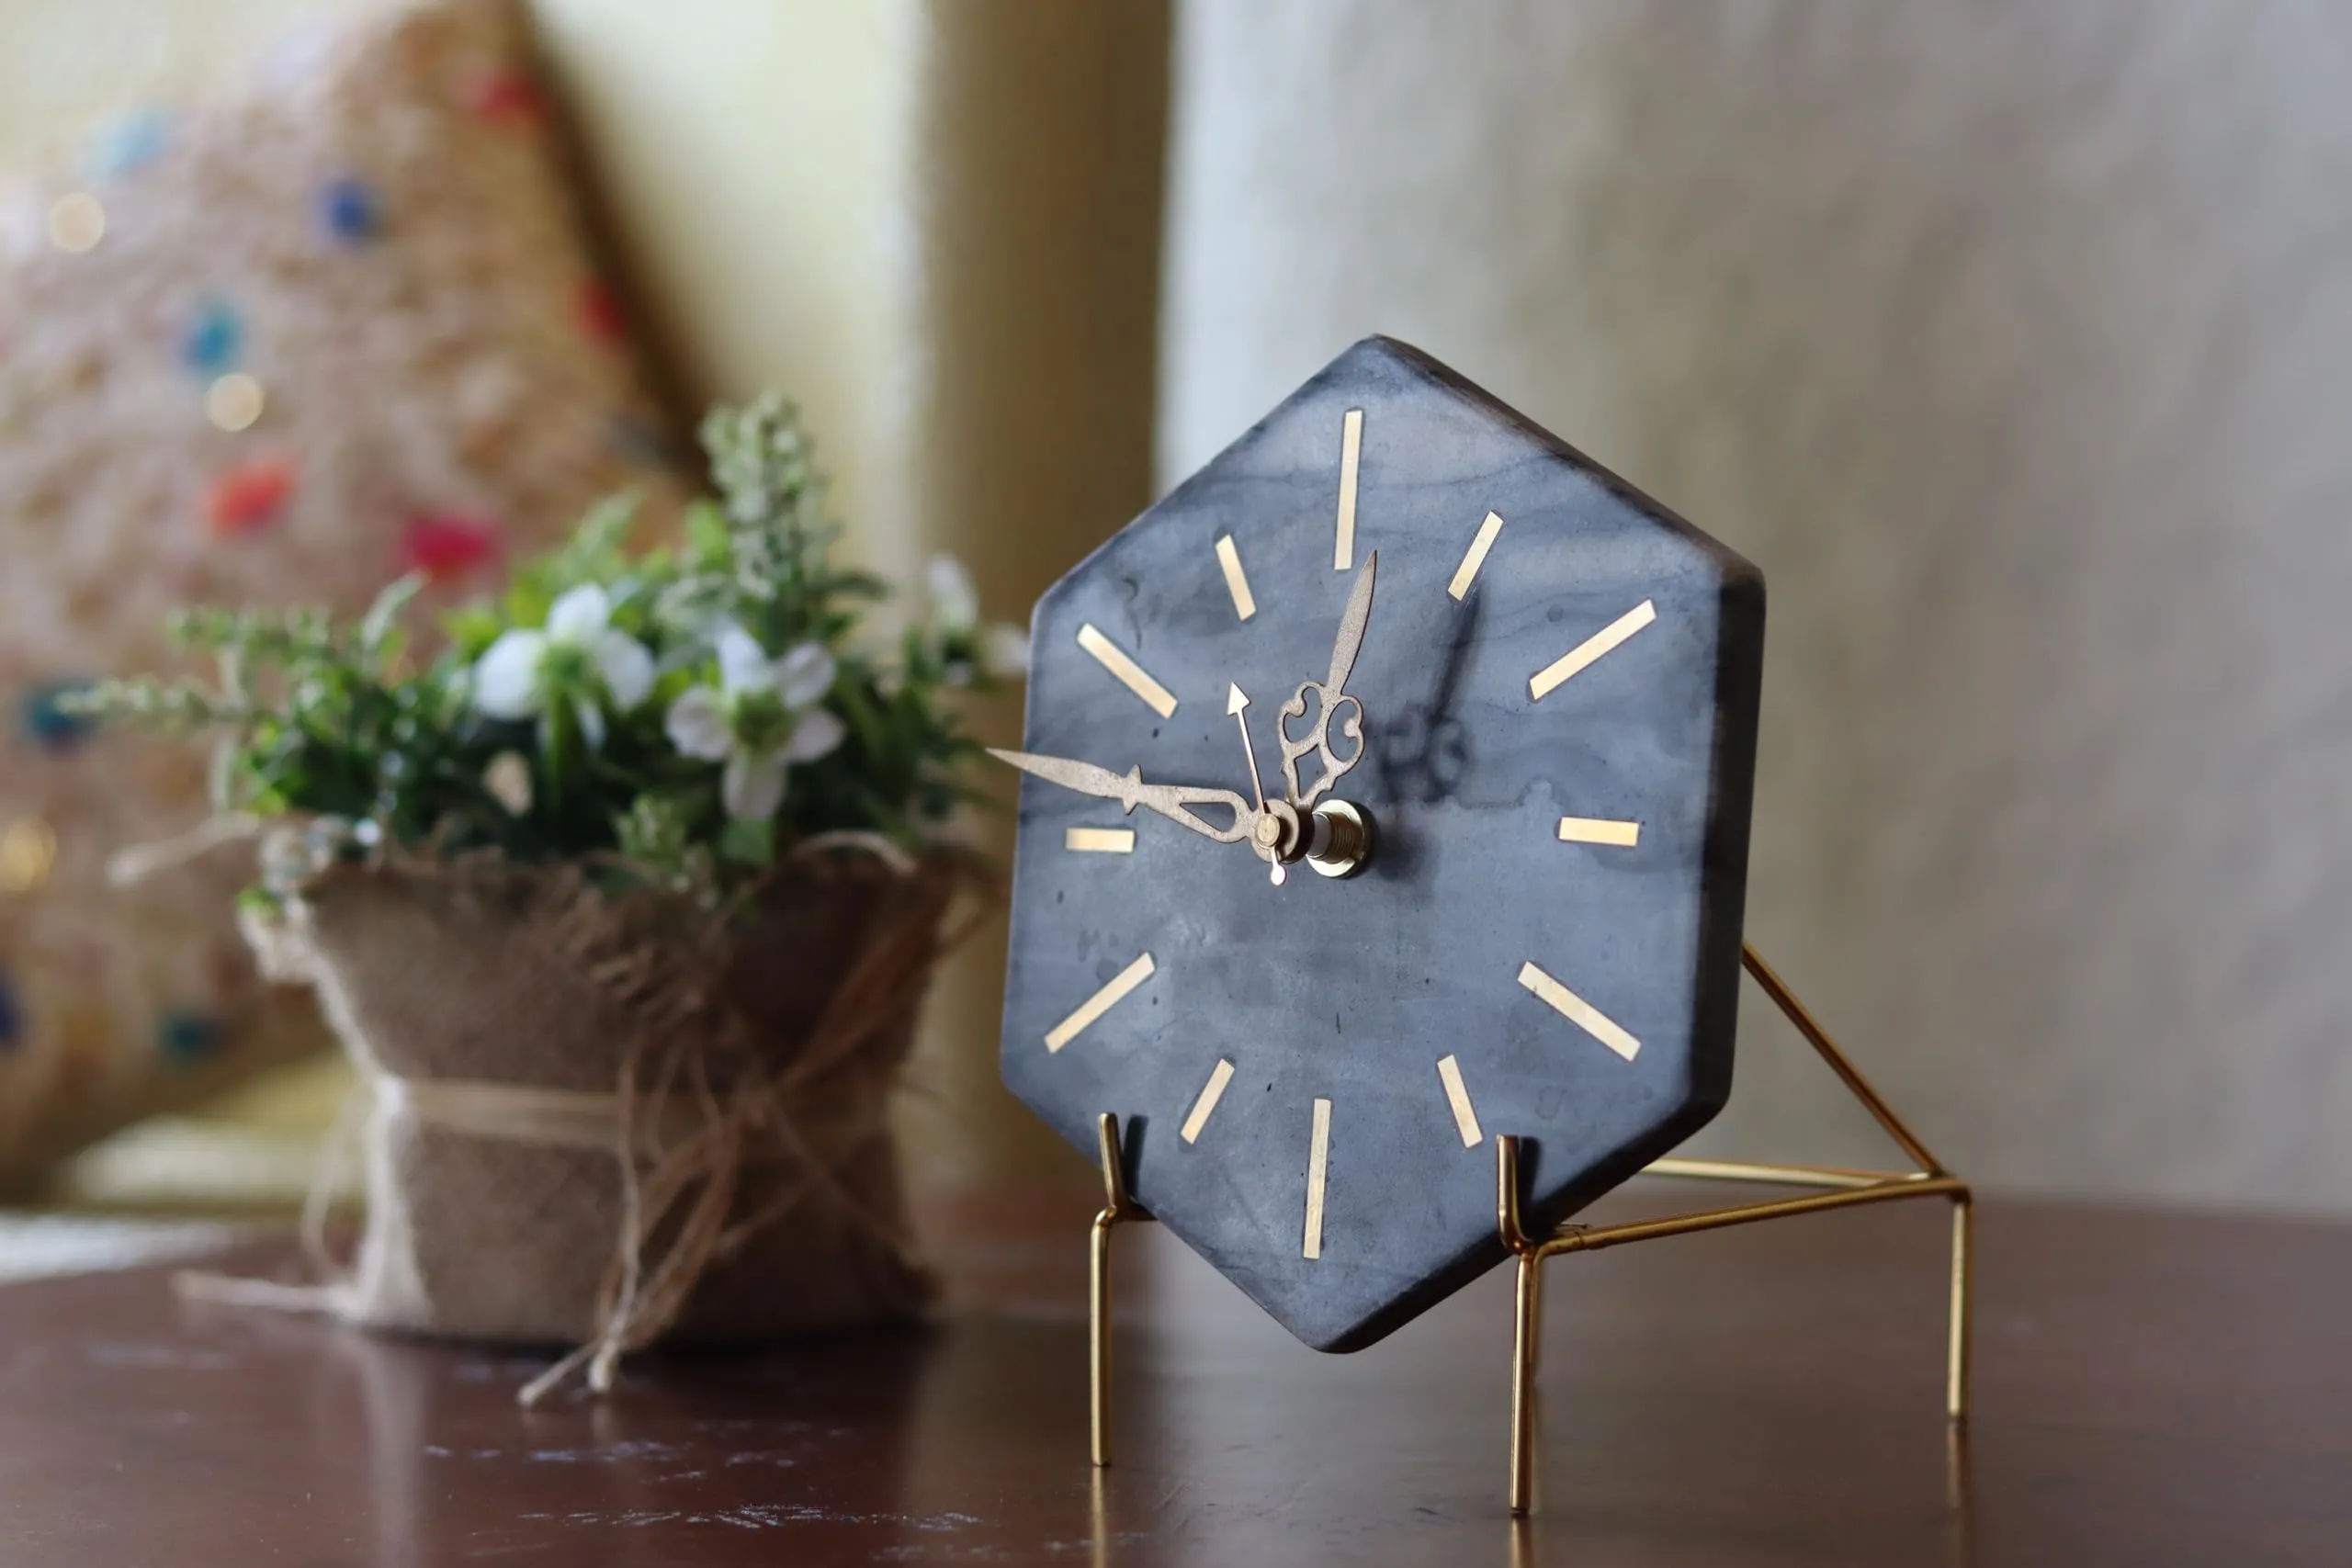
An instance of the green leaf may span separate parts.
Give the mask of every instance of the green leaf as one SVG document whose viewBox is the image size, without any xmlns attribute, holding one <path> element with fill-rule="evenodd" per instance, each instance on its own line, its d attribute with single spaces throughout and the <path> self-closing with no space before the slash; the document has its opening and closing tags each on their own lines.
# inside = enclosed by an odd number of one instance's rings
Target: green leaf
<svg viewBox="0 0 2352 1568">
<path fill-rule="evenodd" d="M 390 661 L 385 657 L 388 643 L 399 630 L 400 618 L 428 580 L 423 572 L 413 572 L 392 581 L 377 594 L 362 621 L 359 630 L 359 650 L 380 668 Z"/>
<path fill-rule="evenodd" d="M 483 606 L 474 605 L 448 611 L 440 617 L 440 625 L 445 636 L 468 663 L 479 658 L 505 628 L 500 617 L 494 611 Z"/>
<path fill-rule="evenodd" d="M 504 620 L 509 627 L 538 628 L 544 626 L 555 595 L 543 582 L 535 580 L 535 574 L 526 573 L 516 580 L 503 597 Z"/>
<path fill-rule="evenodd" d="M 774 861 L 776 840 L 775 824 L 771 820 L 749 820 L 730 818 L 720 832 L 718 848 L 721 858 L 733 863 L 756 867 L 765 867 Z"/>
</svg>

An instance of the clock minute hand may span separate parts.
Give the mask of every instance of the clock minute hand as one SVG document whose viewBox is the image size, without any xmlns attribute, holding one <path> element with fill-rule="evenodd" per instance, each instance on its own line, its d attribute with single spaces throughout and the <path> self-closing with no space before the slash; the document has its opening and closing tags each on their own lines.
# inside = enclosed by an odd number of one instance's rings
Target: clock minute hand
<svg viewBox="0 0 2352 1568">
<path fill-rule="evenodd" d="M 1373 602 L 1377 565 L 1377 551 L 1371 553 L 1352 587 L 1337 632 L 1329 675 L 1325 684 L 1328 697 L 1335 699 L 1341 694 L 1363 641 Z"/>
<path fill-rule="evenodd" d="M 1148 784 L 1141 779 L 1139 765 L 1122 774 L 1096 765 L 1070 759 L 990 748 L 989 754 L 1022 771 L 1076 792 L 1118 801 L 1128 814 L 1140 805 L 1217 842 L 1238 842 L 1252 837 L 1261 813 L 1236 792 L 1193 786 Z M 1232 825 L 1221 830 L 1185 808 L 1193 805 L 1222 806 L 1233 813 Z"/>
</svg>

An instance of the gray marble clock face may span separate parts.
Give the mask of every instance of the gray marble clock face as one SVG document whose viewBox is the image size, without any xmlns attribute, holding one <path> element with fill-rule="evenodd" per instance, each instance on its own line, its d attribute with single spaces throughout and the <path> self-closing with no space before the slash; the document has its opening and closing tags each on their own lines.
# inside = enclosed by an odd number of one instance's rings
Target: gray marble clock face
<svg viewBox="0 0 2352 1568">
<path fill-rule="evenodd" d="M 1036 606 L 1024 749 L 1167 783 L 1251 793 L 1240 728 L 1246 720 L 1268 798 L 1281 797 L 1277 712 L 1302 682 L 1325 678 L 1349 591 L 1377 552 L 1374 603 L 1347 690 L 1364 705 L 1364 755 L 1331 792 L 1374 818 L 1374 851 L 1358 876 L 1330 881 L 1299 864 L 1278 887 L 1247 843 L 1218 843 L 1154 812 L 1023 777 L 1001 1071 L 1012 1090 L 1091 1159 L 1099 1112 L 1121 1117 L 1134 1197 L 1308 1345 L 1340 1351 L 1369 1344 L 1504 1257 L 1496 1231 L 1494 1135 L 1519 1134 L 1533 1217 L 1553 1224 L 1697 1130 L 1729 1091 L 1763 616 L 1762 581 L 1748 564 L 1417 351 L 1376 337 L 1359 344 L 1059 581 Z"/>
</svg>

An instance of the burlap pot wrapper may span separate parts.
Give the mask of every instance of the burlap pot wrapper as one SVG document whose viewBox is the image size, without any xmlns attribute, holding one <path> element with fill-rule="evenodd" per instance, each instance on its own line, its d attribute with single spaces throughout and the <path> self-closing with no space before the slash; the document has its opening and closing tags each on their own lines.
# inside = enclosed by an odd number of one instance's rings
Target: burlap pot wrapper
<svg viewBox="0 0 2352 1568">
<path fill-rule="evenodd" d="M 356 1257 L 326 1284 L 300 1291 L 259 1281 L 197 1281 L 202 1294 L 318 1309 L 368 1325 L 482 1340 L 579 1346 L 526 1393 L 526 1402 L 583 1367 L 596 1388 L 609 1387 L 619 1355 L 659 1338 L 739 1341 L 912 1315 L 928 1301 L 932 1284 L 910 1251 L 888 1108 L 961 866 L 857 850 L 797 856 L 733 908 L 710 912 L 667 894 L 603 895 L 581 870 L 481 861 L 334 867 L 311 879 L 275 919 L 248 922 L 248 934 L 271 977 L 314 985 L 327 1018 L 370 1087 L 360 1143 L 368 1214 Z"/>
</svg>

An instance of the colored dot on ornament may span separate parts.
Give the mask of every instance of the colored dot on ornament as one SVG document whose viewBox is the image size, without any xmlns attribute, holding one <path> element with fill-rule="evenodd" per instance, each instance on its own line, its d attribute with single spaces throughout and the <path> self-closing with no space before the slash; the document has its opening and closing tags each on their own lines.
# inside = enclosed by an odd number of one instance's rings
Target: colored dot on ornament
<svg viewBox="0 0 2352 1568">
<path fill-rule="evenodd" d="M 238 360 L 243 345 L 242 321 L 234 308 L 222 300 L 209 299 L 199 305 L 182 346 L 183 358 L 192 370 L 209 376 L 219 376 L 232 369 Z"/>
<path fill-rule="evenodd" d="M 24 1021 L 22 1010 L 5 974 L 0 974 L 0 1048 L 13 1047 L 22 1040 Z"/>
<path fill-rule="evenodd" d="M 252 376 L 239 371 L 220 376 L 211 383 L 205 396 L 206 415 L 218 429 L 232 433 L 245 431 L 259 420 L 266 401 L 262 385 Z"/>
<path fill-rule="evenodd" d="M 416 518 L 404 532 L 401 550 L 404 570 L 422 571 L 437 582 L 456 579 L 494 560 L 502 551 L 503 537 L 496 525 L 491 521 L 454 514 L 434 514 Z"/>
<path fill-rule="evenodd" d="M 545 117 L 546 105 L 532 82 L 515 73 L 501 72 L 492 73 L 480 83 L 472 96 L 473 111 L 488 121 L 519 126 L 534 126 Z"/>
<path fill-rule="evenodd" d="M 124 175 L 157 159 L 169 148 L 171 124 L 167 116 L 150 109 L 129 114 L 102 128 L 93 140 L 85 160 L 92 173 L 102 177 Z"/>
<path fill-rule="evenodd" d="M 60 197 L 50 209 L 47 224 L 49 236 L 54 246 L 70 253 L 85 253 L 95 248 L 104 236 L 107 221 L 104 206 L 89 192 L 77 191 Z"/>
<path fill-rule="evenodd" d="M 264 457 L 232 466 L 216 477 L 207 497 L 207 517 L 212 531 L 217 536 L 229 537 L 255 533 L 275 520 L 295 486 L 295 468 L 291 461 L 281 457 Z"/>
<path fill-rule="evenodd" d="M 55 834 L 47 823 L 34 817 L 16 820 L 0 838 L 0 893 L 20 895 L 35 892 L 47 884 L 55 860 L 56 845 Z"/>
<path fill-rule="evenodd" d="M 345 177 L 332 182 L 322 190 L 320 200 L 321 218 L 331 233 L 341 240 L 356 243 L 374 237 L 381 229 L 381 209 L 368 184 L 356 177 Z"/>
<path fill-rule="evenodd" d="M 574 313 L 581 329 L 587 336 L 600 343 L 618 343 L 626 336 L 626 321 L 618 301 L 611 290 L 600 282 L 592 281 L 582 286 L 574 298 Z"/>
<path fill-rule="evenodd" d="M 227 1032 L 220 1020 L 205 1014 L 190 1011 L 175 1011 L 165 1015 L 158 1023 L 157 1043 L 163 1054 L 177 1061 L 195 1061 L 212 1055 L 224 1040 Z"/>
<path fill-rule="evenodd" d="M 40 684 L 26 692 L 20 701 L 20 722 L 27 736 L 40 749 L 56 754 L 69 750 L 91 733 L 96 722 L 63 707 L 61 700 L 87 689 L 81 681 Z"/>
</svg>

